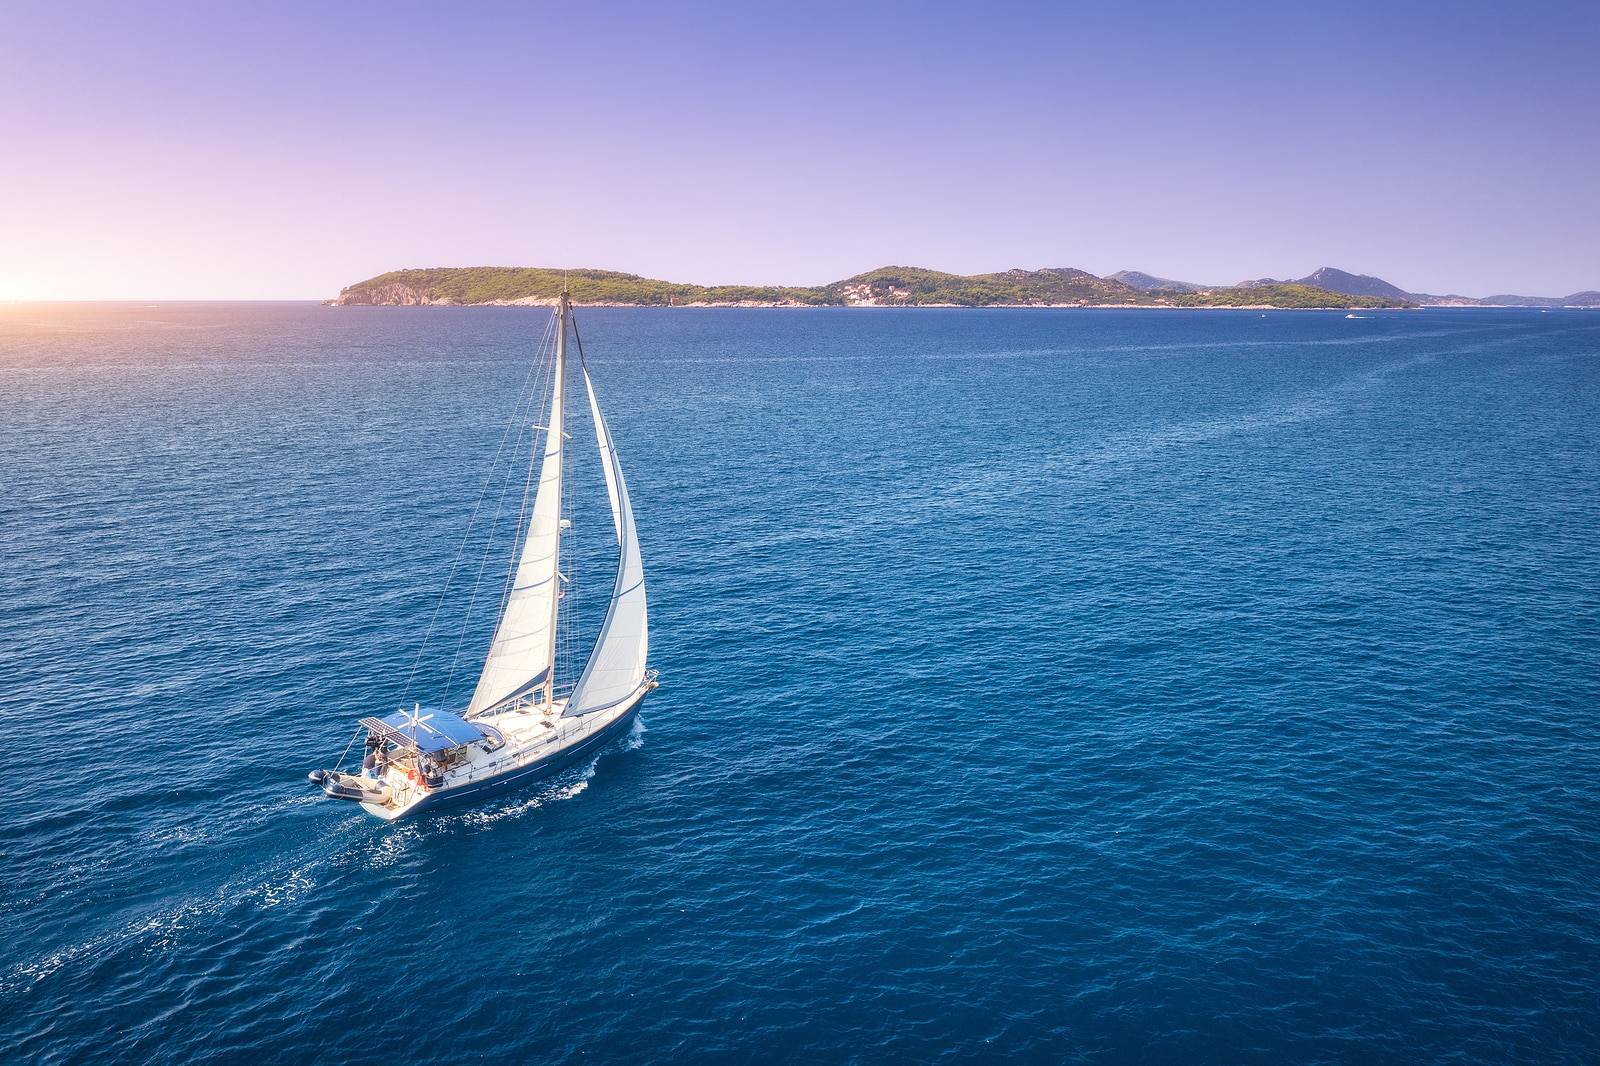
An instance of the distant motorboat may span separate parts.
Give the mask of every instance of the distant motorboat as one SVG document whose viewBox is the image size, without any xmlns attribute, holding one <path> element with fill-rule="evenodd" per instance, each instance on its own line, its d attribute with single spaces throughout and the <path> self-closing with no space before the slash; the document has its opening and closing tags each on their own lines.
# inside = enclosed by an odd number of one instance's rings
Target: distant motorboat
<svg viewBox="0 0 1600 1066">
<path fill-rule="evenodd" d="M 656 671 L 648 668 L 648 621 L 643 569 L 628 489 L 586 365 L 582 369 L 620 554 L 614 584 L 596 642 L 576 681 L 566 685 L 557 676 L 558 624 L 569 578 L 560 568 L 561 541 L 572 525 L 563 515 L 563 471 L 568 434 L 564 431 L 568 333 L 577 339 L 568 292 L 558 301 L 547 425 L 533 428 L 545 431 L 537 489 L 484 667 L 469 704 L 458 712 L 421 706 L 359 721 L 367 735 L 360 773 L 316 769 L 307 776 L 329 797 L 354 801 L 373 816 L 388 820 L 436 806 L 516 788 L 584 760 L 629 729 L 644 697 L 658 685 Z M 530 453 L 527 477 L 531 480 L 534 455 Z"/>
<path fill-rule="evenodd" d="M 1361 316 L 1353 313 L 1349 313 L 1344 317 L 1347 319 L 1354 319 L 1365 320 L 1370 318 L 1372 316 Z"/>
</svg>

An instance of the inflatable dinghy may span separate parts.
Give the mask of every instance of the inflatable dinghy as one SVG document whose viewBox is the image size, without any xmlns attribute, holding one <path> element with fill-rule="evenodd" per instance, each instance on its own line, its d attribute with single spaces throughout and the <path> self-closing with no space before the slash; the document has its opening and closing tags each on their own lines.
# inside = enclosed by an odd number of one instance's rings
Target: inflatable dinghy
<svg viewBox="0 0 1600 1066">
<path fill-rule="evenodd" d="M 313 783 L 321 786 L 325 794 L 332 798 L 383 805 L 391 798 L 389 785 L 368 778 L 331 771 L 314 771 L 307 776 Z"/>
</svg>

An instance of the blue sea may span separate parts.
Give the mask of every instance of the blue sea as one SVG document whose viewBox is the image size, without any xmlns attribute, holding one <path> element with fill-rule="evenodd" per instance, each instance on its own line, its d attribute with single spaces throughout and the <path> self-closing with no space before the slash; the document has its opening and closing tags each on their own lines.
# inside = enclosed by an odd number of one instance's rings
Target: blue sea
<svg viewBox="0 0 1600 1066">
<path fill-rule="evenodd" d="M 0 1046 L 7 1062 L 748 1062 L 1557 1063 L 1600 1059 L 1600 313 L 1487 310 L 1340 313 L 1195 311 L 580 309 L 584 348 L 631 486 L 650 587 L 654 692 L 636 730 L 592 763 L 492 804 L 385 825 L 309 787 L 305 771 L 336 761 L 362 715 L 466 697 L 490 635 L 482 585 L 498 581 L 494 537 L 465 538 L 548 311 L 193 304 L 0 308 L 0 944 Z M 593 621 L 609 585 L 604 489 L 575 512 L 579 607 Z"/>
</svg>

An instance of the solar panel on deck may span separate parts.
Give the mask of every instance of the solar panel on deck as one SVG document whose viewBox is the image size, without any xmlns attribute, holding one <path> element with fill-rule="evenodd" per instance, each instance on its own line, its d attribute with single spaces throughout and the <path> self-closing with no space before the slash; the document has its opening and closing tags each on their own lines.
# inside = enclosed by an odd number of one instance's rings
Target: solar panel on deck
<svg viewBox="0 0 1600 1066">
<path fill-rule="evenodd" d="M 432 754 L 484 739 L 485 734 L 478 726 L 452 713 L 434 710 L 424 710 L 414 717 L 412 712 L 397 711 L 379 720 L 392 739 L 412 745 L 424 753 Z"/>
</svg>

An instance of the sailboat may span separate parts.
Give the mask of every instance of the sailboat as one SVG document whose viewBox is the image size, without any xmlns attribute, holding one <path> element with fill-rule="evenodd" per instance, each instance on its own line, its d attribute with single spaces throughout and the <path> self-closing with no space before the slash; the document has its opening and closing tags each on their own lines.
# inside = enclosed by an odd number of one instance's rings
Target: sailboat
<svg viewBox="0 0 1600 1066">
<path fill-rule="evenodd" d="M 563 515 L 565 456 L 570 438 L 565 430 L 569 332 L 577 338 L 569 293 L 563 290 L 558 300 L 547 419 L 542 450 L 530 450 L 528 475 L 539 459 L 537 489 L 514 555 L 510 580 L 480 677 L 467 705 L 458 711 L 414 705 L 382 717 L 361 718 L 357 735 L 366 732 L 361 771 L 313 770 L 307 777 L 329 797 L 357 802 L 368 813 L 386 820 L 515 789 L 591 758 L 630 729 L 645 696 L 658 686 L 657 672 L 648 667 L 648 622 L 643 568 L 628 488 L 578 341 L 579 362 L 600 456 L 618 551 L 616 577 L 595 643 L 575 682 L 558 684 L 558 635 L 569 576 L 562 570 L 562 542 L 572 523 Z"/>
</svg>

